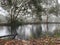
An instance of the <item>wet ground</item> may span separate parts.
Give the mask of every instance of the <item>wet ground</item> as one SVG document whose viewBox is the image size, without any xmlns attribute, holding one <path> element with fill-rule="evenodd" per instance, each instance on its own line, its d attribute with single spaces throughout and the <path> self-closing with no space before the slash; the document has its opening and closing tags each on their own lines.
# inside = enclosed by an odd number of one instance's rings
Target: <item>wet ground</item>
<svg viewBox="0 0 60 45">
<path fill-rule="evenodd" d="M 12 39 L 14 40 L 8 40 L 0 39 L 0 45 L 60 45 L 60 38 L 47 37 L 45 38 L 34 39 L 26 40 L 18 40 Z"/>
</svg>

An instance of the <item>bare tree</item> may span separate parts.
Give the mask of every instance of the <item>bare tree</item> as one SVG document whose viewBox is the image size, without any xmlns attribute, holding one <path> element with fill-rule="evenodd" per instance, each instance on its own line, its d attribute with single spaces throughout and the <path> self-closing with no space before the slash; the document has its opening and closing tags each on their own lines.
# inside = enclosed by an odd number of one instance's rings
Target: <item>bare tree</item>
<svg viewBox="0 0 60 45">
<path fill-rule="evenodd" d="M 16 28 L 18 28 L 18 25 L 21 23 L 17 20 L 20 18 L 18 18 L 21 14 L 23 16 L 28 14 L 32 15 L 32 19 L 34 14 L 35 15 L 36 15 L 37 18 L 41 21 L 42 21 L 41 17 L 41 13 L 43 10 L 41 5 L 38 4 L 41 4 L 41 0 L 3 0 L 2 2 L 2 6 L 3 8 L 6 7 L 5 10 L 6 8 L 9 13 L 8 17 L 7 15 L 7 20 L 11 27 L 11 32 L 12 34 L 16 34 L 17 32 L 16 33 Z M 31 12 L 28 11 L 28 9 L 31 9 Z M 40 30 L 42 30 L 41 28 Z M 21 20 L 22 22 L 22 19 Z"/>
<path fill-rule="evenodd" d="M 31 0 L 2 0 L 2 2 L 1 3 L 3 8 L 7 9 L 7 10 L 9 13 L 8 17 L 7 15 L 7 20 L 9 24 L 11 27 L 11 33 L 13 34 L 17 34 L 16 29 L 17 27 L 18 29 L 18 24 L 21 22 L 18 21 L 18 17 L 20 14 L 18 13 L 24 12 L 26 9 L 23 7 L 26 6 L 26 4 Z M 21 21 L 22 21 L 22 20 L 21 19 Z"/>
</svg>

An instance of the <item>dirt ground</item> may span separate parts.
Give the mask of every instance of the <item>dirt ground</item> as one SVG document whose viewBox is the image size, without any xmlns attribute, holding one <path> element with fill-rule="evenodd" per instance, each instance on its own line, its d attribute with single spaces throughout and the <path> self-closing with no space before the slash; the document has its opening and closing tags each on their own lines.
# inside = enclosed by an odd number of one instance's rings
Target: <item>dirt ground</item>
<svg viewBox="0 0 60 45">
<path fill-rule="evenodd" d="M 14 40 L 8 40 L 0 39 L 0 45 L 60 45 L 60 38 L 55 38 L 49 37 L 47 38 L 41 38 L 37 39 L 25 40 L 18 40 L 12 39 Z"/>
</svg>

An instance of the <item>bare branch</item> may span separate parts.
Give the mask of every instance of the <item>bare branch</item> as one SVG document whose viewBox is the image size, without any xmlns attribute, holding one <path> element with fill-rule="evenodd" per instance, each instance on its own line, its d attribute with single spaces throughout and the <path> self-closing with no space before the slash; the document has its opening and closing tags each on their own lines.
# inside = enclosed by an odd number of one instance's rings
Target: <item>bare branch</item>
<svg viewBox="0 0 60 45">
<path fill-rule="evenodd" d="M 23 5 L 20 6 L 18 10 L 19 10 L 16 15 L 15 20 L 19 14 L 19 12 L 20 12 L 22 7 L 30 1 L 31 0 L 29 0 L 25 2 L 22 2 Z"/>
</svg>

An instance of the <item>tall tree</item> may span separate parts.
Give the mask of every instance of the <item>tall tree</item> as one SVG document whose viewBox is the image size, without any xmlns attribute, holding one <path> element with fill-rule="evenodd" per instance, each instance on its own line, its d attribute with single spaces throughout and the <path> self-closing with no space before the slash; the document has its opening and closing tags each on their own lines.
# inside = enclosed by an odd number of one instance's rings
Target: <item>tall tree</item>
<svg viewBox="0 0 60 45">
<path fill-rule="evenodd" d="M 50 14 L 54 14 L 54 15 L 58 16 L 59 11 L 59 7 L 58 0 L 55 0 L 55 5 L 50 7 L 49 12 Z"/>
<path fill-rule="evenodd" d="M 6 7 L 5 9 L 7 9 L 8 12 L 9 12 L 8 21 L 10 24 L 11 25 L 11 32 L 12 34 L 18 33 L 16 32 L 16 29 L 18 26 L 17 25 L 19 25 L 18 23 L 21 23 L 18 21 L 18 16 L 22 14 L 23 16 L 30 13 L 31 14 L 32 11 L 32 17 L 33 17 L 33 15 L 35 15 L 36 14 L 36 17 L 38 17 L 38 19 L 41 21 L 43 20 L 41 19 L 41 13 L 43 10 L 42 6 L 41 5 L 42 0 L 4 0 L 2 1 L 2 5 L 3 7 Z M 28 11 L 28 9 L 31 9 L 31 12 Z M 40 30 L 42 30 L 41 28 Z M 7 8 L 8 8 L 8 9 Z M 22 21 L 22 20 L 21 21 Z M 41 26 L 40 26 L 41 27 Z"/>
<path fill-rule="evenodd" d="M 7 15 L 7 20 L 8 22 L 11 26 L 11 33 L 13 34 L 17 34 L 16 29 L 17 27 L 18 29 L 18 25 L 20 22 L 18 20 L 19 12 L 20 14 L 23 10 L 23 12 L 26 10 L 28 10 L 23 7 L 27 5 L 26 4 L 31 0 L 2 0 L 2 2 L 1 3 L 3 8 L 4 8 L 5 10 L 6 8 L 9 13 L 8 17 Z M 19 2 L 19 3 L 18 4 L 18 2 Z M 22 21 L 22 20 L 21 19 L 21 21 Z"/>
<path fill-rule="evenodd" d="M 36 16 L 41 22 L 42 20 L 41 16 L 43 11 L 43 7 L 41 6 L 42 0 L 30 0 L 29 4 L 28 2 L 30 8 L 32 9 L 32 13 L 35 15 L 36 13 Z M 35 33 L 33 27 L 35 25 L 32 25 L 32 32 L 31 30 L 33 38 L 37 38 L 40 37 L 42 30 L 41 23 L 38 30 L 37 28 Z M 33 15 L 32 16 L 33 18 Z"/>
</svg>

